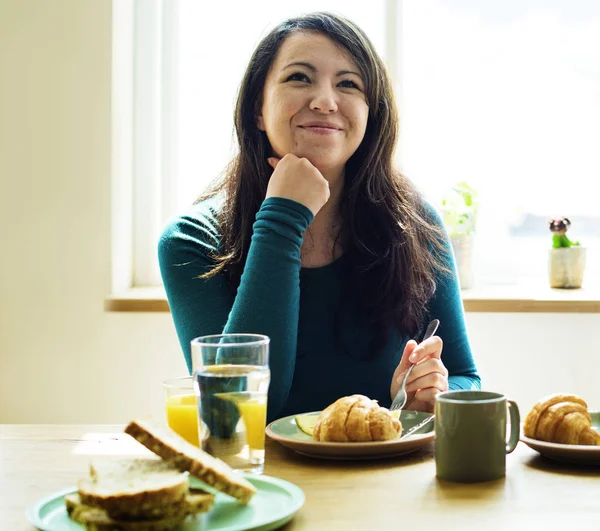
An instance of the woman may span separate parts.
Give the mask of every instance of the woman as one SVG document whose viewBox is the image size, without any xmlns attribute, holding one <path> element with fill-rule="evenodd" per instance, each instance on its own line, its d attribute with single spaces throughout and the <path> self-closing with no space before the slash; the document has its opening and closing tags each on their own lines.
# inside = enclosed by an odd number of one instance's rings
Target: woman
<svg viewBox="0 0 600 531">
<path fill-rule="evenodd" d="M 317 13 L 284 21 L 261 41 L 251 59 L 240 89 L 234 118 L 240 150 L 222 181 L 196 203 L 190 211 L 167 225 L 158 247 L 161 271 L 177 332 L 190 370 L 190 340 L 201 335 L 224 333 L 261 333 L 271 337 L 268 418 L 322 409 L 341 396 L 359 393 L 389 405 L 408 366 L 416 364 L 407 382 L 408 409 L 431 411 L 437 394 L 448 389 L 480 388 L 479 378 L 470 350 L 451 248 L 439 218 L 405 177 L 393 169 L 393 152 L 396 144 L 398 120 L 390 82 L 383 63 L 365 34 L 351 22 L 331 14 Z M 434 316 L 441 320 L 440 337 L 435 336 L 420 344 L 413 340 Z"/>
</svg>

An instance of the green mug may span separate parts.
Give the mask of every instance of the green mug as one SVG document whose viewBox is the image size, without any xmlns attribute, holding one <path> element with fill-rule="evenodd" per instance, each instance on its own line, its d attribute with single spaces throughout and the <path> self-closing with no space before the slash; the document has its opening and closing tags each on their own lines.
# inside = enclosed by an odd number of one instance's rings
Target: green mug
<svg viewBox="0 0 600 531">
<path fill-rule="evenodd" d="M 458 482 L 476 482 L 496 479 L 506 476 L 506 454 L 512 452 L 518 443 L 520 431 L 520 416 L 517 404 L 498 393 L 483 391 L 448 391 L 438 395 L 435 404 L 435 451 L 436 473 L 438 478 Z M 510 413 L 510 441 L 506 443 L 507 409 Z"/>
</svg>

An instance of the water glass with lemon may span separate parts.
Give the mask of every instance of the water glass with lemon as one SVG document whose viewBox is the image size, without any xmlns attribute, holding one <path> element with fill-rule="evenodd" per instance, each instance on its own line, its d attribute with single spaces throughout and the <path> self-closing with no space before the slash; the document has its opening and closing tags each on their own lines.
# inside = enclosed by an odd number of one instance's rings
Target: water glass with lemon
<svg viewBox="0 0 600 531">
<path fill-rule="evenodd" d="M 262 473 L 264 465 L 264 449 L 267 403 L 267 394 L 270 382 L 269 357 L 269 338 L 263 335 L 253 334 L 223 334 L 196 338 L 191 342 L 193 370 L 199 415 L 207 429 L 206 450 L 214 456 L 220 458 L 234 468 L 256 473 Z"/>
</svg>

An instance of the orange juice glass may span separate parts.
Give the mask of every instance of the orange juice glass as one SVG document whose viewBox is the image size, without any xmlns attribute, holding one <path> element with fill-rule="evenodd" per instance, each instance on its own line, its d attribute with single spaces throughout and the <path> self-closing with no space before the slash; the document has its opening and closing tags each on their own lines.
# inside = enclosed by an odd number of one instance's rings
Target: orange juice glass
<svg viewBox="0 0 600 531">
<path fill-rule="evenodd" d="M 167 422 L 170 428 L 189 442 L 200 447 L 197 400 L 194 390 L 193 379 L 191 376 L 187 376 L 164 381 L 163 384 Z"/>
</svg>

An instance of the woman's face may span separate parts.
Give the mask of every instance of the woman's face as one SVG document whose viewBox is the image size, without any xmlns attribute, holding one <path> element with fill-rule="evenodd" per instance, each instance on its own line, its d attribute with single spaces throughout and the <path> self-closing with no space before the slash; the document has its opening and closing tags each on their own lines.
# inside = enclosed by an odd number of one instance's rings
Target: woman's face
<svg viewBox="0 0 600 531">
<path fill-rule="evenodd" d="M 257 120 L 258 128 L 266 133 L 272 148 L 278 157 L 291 153 L 299 157 L 305 157 L 321 171 L 333 172 L 342 171 L 345 164 L 362 142 L 367 125 L 368 109 L 365 94 L 365 85 L 356 64 L 349 54 L 326 36 L 312 32 L 297 32 L 292 34 L 283 42 L 266 79 L 263 94 L 263 104 Z"/>
</svg>

